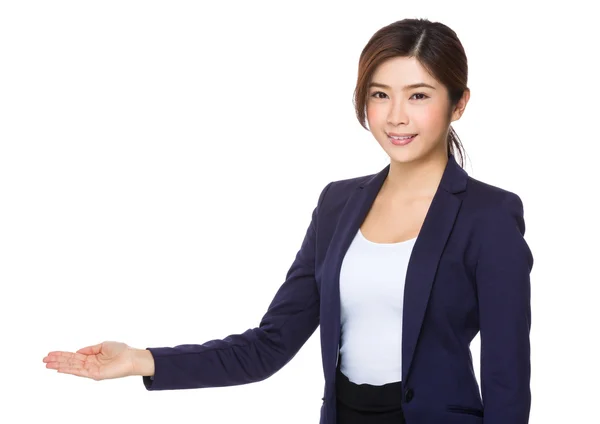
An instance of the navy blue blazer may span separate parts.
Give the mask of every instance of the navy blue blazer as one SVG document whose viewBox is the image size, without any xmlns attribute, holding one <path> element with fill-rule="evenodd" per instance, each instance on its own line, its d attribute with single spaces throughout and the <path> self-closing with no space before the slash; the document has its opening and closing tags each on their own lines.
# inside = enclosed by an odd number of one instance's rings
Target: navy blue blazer
<svg viewBox="0 0 600 424">
<path fill-rule="evenodd" d="M 402 382 L 404 415 L 408 424 L 526 424 L 530 411 L 530 274 L 533 264 L 533 256 L 524 238 L 525 229 L 522 200 L 516 194 L 469 177 L 451 154 L 412 251 L 405 281 L 402 344 Z M 335 380 L 340 338 L 340 308 L 339 275 L 344 255 L 371 207 L 389 171 L 389 165 L 376 174 L 330 182 L 322 190 L 300 249 L 258 327 L 199 345 L 148 348 L 155 359 L 154 378 L 142 377 L 146 390 L 164 390 L 230 386 L 257 382 L 268 378 L 289 362 L 319 326 L 325 382 L 320 424 L 336 424 Z M 479 331 L 481 342 L 481 396 L 475 375 L 469 345 Z"/>
</svg>

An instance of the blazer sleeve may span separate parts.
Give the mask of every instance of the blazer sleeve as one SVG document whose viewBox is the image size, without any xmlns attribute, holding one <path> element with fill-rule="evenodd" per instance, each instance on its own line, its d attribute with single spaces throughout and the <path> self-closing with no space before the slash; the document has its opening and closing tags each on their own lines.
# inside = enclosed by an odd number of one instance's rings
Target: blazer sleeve
<svg viewBox="0 0 600 424">
<path fill-rule="evenodd" d="M 285 280 L 276 293 L 258 326 L 239 334 L 233 334 L 221 339 L 208 341 L 202 344 L 185 344 L 172 347 L 147 347 L 154 359 L 155 373 L 153 377 L 143 376 L 143 382 L 147 390 L 170 390 L 229 386 L 245 384 L 261 381 L 269 377 L 279 370 L 293 358 L 318 327 L 320 316 L 320 298 L 315 279 L 315 246 L 319 212 L 325 195 L 332 183 L 328 183 L 322 191 L 312 213 L 312 217 L 300 249 L 287 273 Z"/>
<path fill-rule="evenodd" d="M 481 344 L 481 374 L 482 398 L 484 409 L 484 424 L 526 424 L 529 420 L 531 399 L 530 384 L 530 334 L 531 320 L 530 297 L 530 274 L 533 264 L 533 256 L 524 238 L 525 228 L 522 202 L 518 195 L 509 193 L 501 206 L 487 212 L 481 221 L 478 259 L 475 272 L 479 305 L 480 334 Z"/>
</svg>

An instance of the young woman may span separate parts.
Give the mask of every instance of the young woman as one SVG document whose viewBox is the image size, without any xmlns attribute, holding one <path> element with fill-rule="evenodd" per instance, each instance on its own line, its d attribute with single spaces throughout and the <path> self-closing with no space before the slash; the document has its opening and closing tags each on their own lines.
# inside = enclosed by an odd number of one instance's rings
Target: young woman
<svg viewBox="0 0 600 424">
<path fill-rule="evenodd" d="M 106 342 L 73 352 L 51 352 L 42 360 L 52 369 L 97 380 L 140 374 L 147 391 L 240 385 L 265 380 L 288 363 L 320 325 L 325 382 L 320 424 L 457 423 L 526 424 L 530 409 L 530 273 L 534 260 L 524 237 L 523 204 L 517 194 L 473 179 L 462 169 L 462 146 L 450 124 L 462 116 L 469 99 L 466 55 L 454 31 L 442 24 L 422 19 L 404 19 L 378 30 L 361 52 L 355 98 L 357 118 L 390 157 L 390 164 L 376 174 L 331 182 L 321 192 L 299 252 L 258 327 L 203 344 L 134 349 L 122 343 Z M 481 335 L 481 392 L 476 380 L 469 345 L 479 331 Z M 461 158 L 461 165 L 456 162 L 456 150 Z"/>
</svg>

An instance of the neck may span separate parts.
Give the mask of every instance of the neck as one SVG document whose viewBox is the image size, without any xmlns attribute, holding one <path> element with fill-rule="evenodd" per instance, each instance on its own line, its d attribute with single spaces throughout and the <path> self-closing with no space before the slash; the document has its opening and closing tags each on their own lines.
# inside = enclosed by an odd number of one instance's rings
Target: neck
<svg viewBox="0 0 600 424">
<path fill-rule="evenodd" d="M 429 157 L 414 161 L 403 163 L 391 161 L 389 172 L 384 183 L 382 188 L 387 194 L 393 198 L 433 197 L 438 187 L 447 164 L 448 160 L 448 155 L 444 152 L 441 154 L 436 154 Z"/>
</svg>

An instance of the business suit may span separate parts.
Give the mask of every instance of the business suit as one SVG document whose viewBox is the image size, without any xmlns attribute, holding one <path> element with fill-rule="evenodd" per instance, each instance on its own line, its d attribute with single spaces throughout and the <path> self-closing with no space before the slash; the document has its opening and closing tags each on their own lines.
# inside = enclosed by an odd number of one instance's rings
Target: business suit
<svg viewBox="0 0 600 424">
<path fill-rule="evenodd" d="M 407 423 L 519 424 L 528 423 L 530 405 L 530 273 L 534 259 L 524 237 L 523 205 L 518 195 L 473 179 L 456 162 L 451 154 L 414 246 L 407 270 L 404 293 L 402 352 L 403 411 Z M 154 380 L 142 377 L 147 390 L 161 390 L 239 385 L 264 380 L 289 362 L 319 326 L 325 384 L 320 424 L 336 424 L 335 379 L 340 337 L 340 303 L 339 284 L 340 268 L 346 251 L 372 205 L 389 171 L 389 165 L 378 173 L 329 183 L 321 192 L 303 242 L 282 284 L 257 328 L 199 345 L 151 348 L 155 363 Z M 472 364 L 469 343 L 481 330 L 481 399 Z"/>
</svg>

